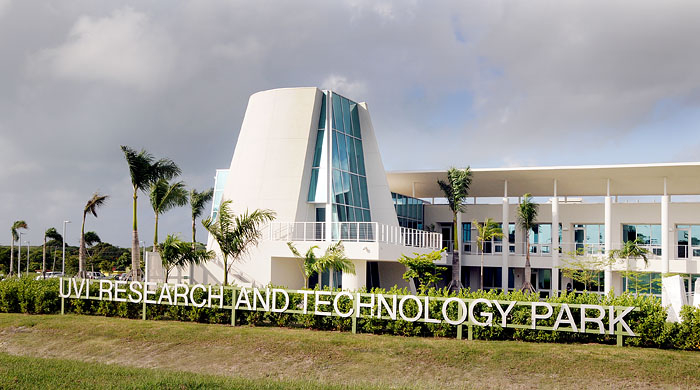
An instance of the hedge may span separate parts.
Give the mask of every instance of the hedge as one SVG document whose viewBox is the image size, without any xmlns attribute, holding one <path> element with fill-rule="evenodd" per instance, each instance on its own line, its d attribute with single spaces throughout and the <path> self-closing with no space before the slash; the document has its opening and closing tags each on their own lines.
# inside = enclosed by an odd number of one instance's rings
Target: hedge
<svg viewBox="0 0 700 390">
<path fill-rule="evenodd" d="M 640 309 L 626 315 L 626 321 L 638 337 L 624 337 L 624 344 L 632 346 L 690 350 L 700 350 L 700 309 L 686 306 L 681 313 L 682 323 L 666 323 L 666 312 L 658 298 L 651 296 L 580 294 L 572 293 L 546 299 L 549 303 L 592 304 L 611 306 L 634 306 Z M 59 314 L 61 309 L 61 300 L 58 293 L 59 279 L 39 280 L 25 278 L 9 278 L 0 282 L 0 313 Z M 473 338 L 483 340 L 515 340 L 541 342 L 614 344 L 617 338 L 613 335 L 506 328 L 499 326 L 500 321 L 494 321 L 493 326 L 487 327 L 473 326 Z M 237 324 L 259 326 L 299 327 L 321 330 L 349 331 L 352 327 L 352 318 L 317 316 L 313 314 L 296 314 L 238 310 L 236 314 Z M 406 336 L 455 337 L 457 331 L 455 326 L 444 323 L 408 322 L 400 319 L 395 321 L 375 318 L 358 317 L 357 332 Z M 171 320 L 218 324 L 231 324 L 231 310 L 205 307 L 200 308 L 192 307 L 148 304 L 146 318 L 156 320 Z M 75 299 L 66 299 L 65 312 L 69 313 L 137 319 L 141 318 L 142 303 L 136 303 Z M 540 301 L 538 294 L 527 294 L 520 292 L 475 291 L 463 290 L 456 294 L 445 289 L 431 289 L 424 292 L 426 296 L 438 297 L 485 298 L 491 300 L 516 301 Z M 509 322 L 517 324 L 530 324 L 530 307 L 516 305 L 510 315 Z M 401 295 L 410 294 L 407 290 L 394 287 L 388 290 L 374 289 L 367 291 L 376 294 Z M 291 293 L 290 298 L 290 307 L 296 307 L 301 303 L 302 295 Z M 553 326 L 559 307 L 554 306 L 555 313 L 549 320 L 540 322 L 540 325 Z M 409 302 L 405 307 L 407 316 L 415 314 L 417 307 Z M 342 311 L 348 310 L 352 303 L 346 298 L 339 301 Z M 430 304 L 432 311 L 439 312 L 441 303 L 433 300 Z M 194 297 L 199 301 L 206 296 L 206 291 L 197 290 Z M 224 305 L 231 305 L 231 294 L 225 294 Z M 450 318 L 456 318 L 456 305 L 451 305 Z M 309 304 L 313 304 L 314 294 L 308 294 Z M 496 311 L 485 306 L 478 311 Z"/>
</svg>

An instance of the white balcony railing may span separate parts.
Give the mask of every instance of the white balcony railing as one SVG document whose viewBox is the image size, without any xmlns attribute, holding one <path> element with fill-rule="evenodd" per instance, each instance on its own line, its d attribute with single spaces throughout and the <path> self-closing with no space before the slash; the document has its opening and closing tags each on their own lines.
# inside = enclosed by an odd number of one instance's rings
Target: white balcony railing
<svg viewBox="0 0 700 390">
<path fill-rule="evenodd" d="M 378 242 L 404 246 L 437 250 L 441 248 L 442 235 L 438 233 L 381 224 L 374 222 L 335 222 L 331 224 L 329 233 L 327 231 L 325 222 L 271 222 L 266 229 L 264 239 L 275 241 L 325 241 L 327 234 L 331 234 L 331 241 L 360 242 Z"/>
</svg>

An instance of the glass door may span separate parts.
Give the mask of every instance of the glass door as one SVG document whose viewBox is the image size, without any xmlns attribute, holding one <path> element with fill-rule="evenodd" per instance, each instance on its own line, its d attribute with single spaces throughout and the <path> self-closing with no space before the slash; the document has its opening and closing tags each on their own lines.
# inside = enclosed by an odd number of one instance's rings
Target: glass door
<svg viewBox="0 0 700 390">
<path fill-rule="evenodd" d="M 690 237 L 689 227 L 683 227 L 679 226 L 677 229 L 677 258 L 688 258 L 689 248 L 688 243 L 689 245 L 689 235 Z"/>
</svg>

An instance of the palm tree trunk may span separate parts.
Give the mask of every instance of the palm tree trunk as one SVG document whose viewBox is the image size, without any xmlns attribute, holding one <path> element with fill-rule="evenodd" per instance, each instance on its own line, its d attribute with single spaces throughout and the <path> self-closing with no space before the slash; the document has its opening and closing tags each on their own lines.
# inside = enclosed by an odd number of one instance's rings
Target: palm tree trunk
<svg viewBox="0 0 700 390">
<path fill-rule="evenodd" d="M 140 259 L 139 242 L 137 226 L 137 190 L 138 189 L 134 188 L 133 199 L 133 214 L 132 221 L 133 219 L 132 242 L 132 249 L 131 253 L 132 261 L 132 280 L 136 281 L 140 280 Z"/>
<path fill-rule="evenodd" d="M 155 213 L 155 220 L 154 235 L 153 250 L 154 252 L 157 251 L 158 243 L 158 226 L 159 214 L 157 213 Z"/>
<path fill-rule="evenodd" d="M 459 291 L 461 287 L 460 274 L 460 266 L 458 246 L 458 240 L 457 217 L 456 212 L 453 216 L 453 225 L 454 227 L 452 261 L 452 281 L 451 283 L 453 291 Z"/>
<path fill-rule="evenodd" d="M 530 247 L 529 240 L 529 233 L 526 233 L 526 256 L 524 282 L 522 287 L 522 291 L 534 292 L 534 289 L 530 282 L 531 274 L 530 251 L 529 252 Z"/>
<path fill-rule="evenodd" d="M 11 249 L 10 256 L 11 254 L 10 263 L 10 268 L 9 275 L 13 275 L 14 271 L 14 237 L 13 235 L 11 242 Z"/>
<path fill-rule="evenodd" d="M 78 277 L 85 278 L 85 247 L 84 228 L 86 216 L 86 210 L 83 215 L 81 230 L 80 242 L 79 253 L 79 268 Z"/>
<path fill-rule="evenodd" d="M 196 222 L 194 216 L 192 219 L 192 245 L 193 249 L 195 248 L 196 238 Z"/>
<path fill-rule="evenodd" d="M 484 290 L 484 284 L 483 280 L 484 272 L 484 254 L 482 249 L 481 258 L 480 279 L 480 286 L 481 290 Z"/>
<path fill-rule="evenodd" d="M 227 286 L 228 284 L 228 272 L 227 261 L 227 257 L 225 254 L 223 259 L 224 263 L 224 286 Z"/>
<path fill-rule="evenodd" d="M 44 239 L 42 251 L 42 278 L 45 279 L 46 279 L 46 254 L 46 235 L 44 235 Z"/>
</svg>

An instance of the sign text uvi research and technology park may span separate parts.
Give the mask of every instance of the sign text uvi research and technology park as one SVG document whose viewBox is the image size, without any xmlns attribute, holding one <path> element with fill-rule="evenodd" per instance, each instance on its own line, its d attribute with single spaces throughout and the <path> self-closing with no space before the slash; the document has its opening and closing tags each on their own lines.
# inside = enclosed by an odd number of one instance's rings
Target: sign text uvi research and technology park
<svg viewBox="0 0 700 390">
<path fill-rule="evenodd" d="M 403 320 L 409 322 L 444 323 L 459 326 L 459 335 L 463 325 L 488 327 L 497 324 L 502 327 L 551 331 L 560 331 L 617 335 L 619 344 L 622 336 L 636 336 L 625 320 L 626 315 L 637 309 L 633 307 L 584 304 L 553 303 L 536 301 L 506 301 L 481 298 L 437 297 L 372 293 L 356 293 L 344 291 L 292 290 L 277 288 L 253 288 L 195 284 L 160 284 L 152 282 L 76 279 L 61 278 L 59 291 L 62 301 L 67 298 L 101 300 L 147 304 L 158 304 L 226 309 L 231 310 L 234 315 L 238 310 L 298 314 L 311 314 L 321 316 L 337 316 L 347 318 L 371 318 L 389 320 Z M 516 324 L 509 321 L 509 316 L 516 305 L 530 308 L 530 324 Z M 549 321 L 554 315 L 554 307 L 560 307 L 553 326 L 538 325 L 538 321 Z M 301 301 L 291 305 L 290 293 L 298 295 Z M 232 304 L 226 306 L 224 296 L 230 294 Z M 349 301 L 350 305 L 340 303 Z M 198 290 L 205 294 L 196 294 Z M 492 311 L 483 311 L 487 307 Z"/>
</svg>

